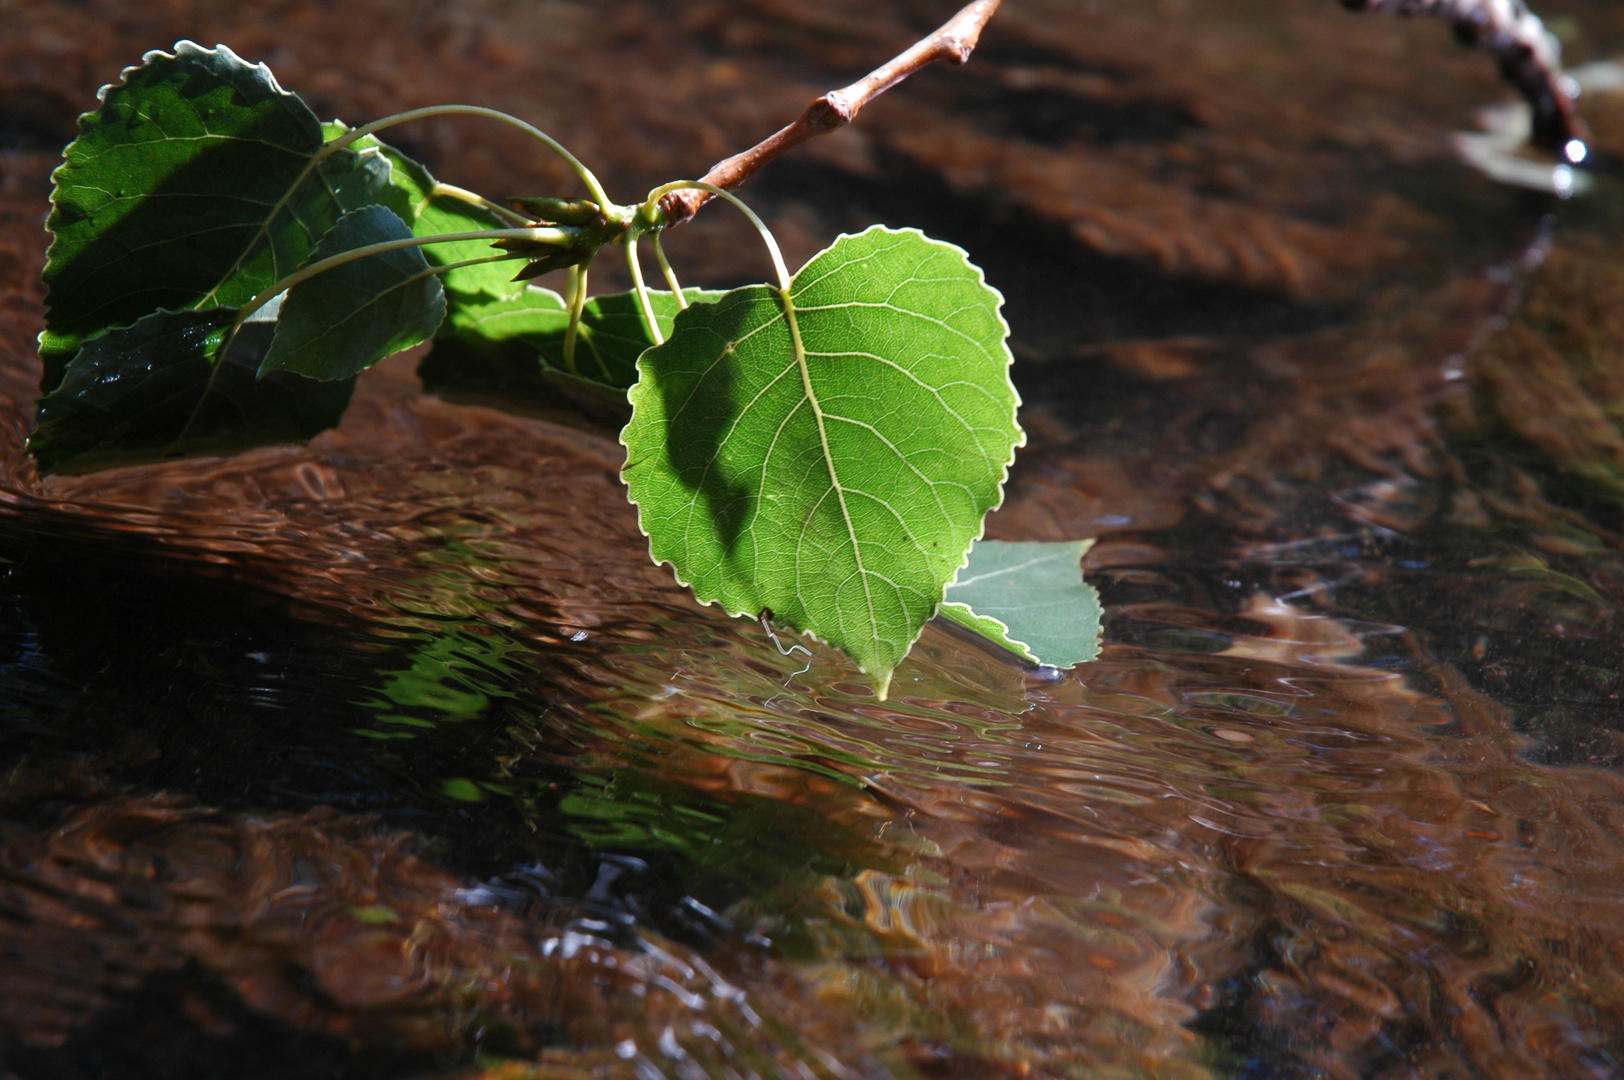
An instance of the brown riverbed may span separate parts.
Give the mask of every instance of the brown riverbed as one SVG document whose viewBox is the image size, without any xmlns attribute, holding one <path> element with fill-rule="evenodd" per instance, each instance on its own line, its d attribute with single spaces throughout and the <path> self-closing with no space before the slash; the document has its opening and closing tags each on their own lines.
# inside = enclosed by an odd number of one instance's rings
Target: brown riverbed
<svg viewBox="0 0 1624 1080">
<path fill-rule="evenodd" d="M 854 129 L 808 144 L 745 189 L 797 263 L 846 230 L 883 220 L 964 244 L 1006 296 L 1029 440 L 988 534 L 1005 539 L 1101 538 L 1085 565 L 1107 608 L 1102 659 L 1053 678 L 933 625 L 881 704 L 838 654 L 782 657 L 759 627 L 700 606 L 653 564 L 620 485 L 617 433 L 559 407 L 510 411 L 422 394 L 412 352 L 368 373 L 342 426 L 303 446 L 41 479 L 22 453 L 35 387 L 49 172 L 95 90 L 147 50 L 186 36 L 264 61 L 321 114 L 355 121 L 449 99 L 508 109 L 558 134 L 624 198 L 744 147 L 946 17 L 939 3 L 267 3 L 93 2 L 0 4 L 0 715 L 0 1077 L 1049 1077 L 1610 1077 L 1624 1073 L 1624 514 L 1624 201 L 1616 176 L 1571 202 L 1497 186 L 1454 160 L 1448 137 L 1509 96 L 1486 57 L 1453 46 L 1444 25 L 1351 16 L 1334 3 L 1011 0 L 967 68 L 929 72 L 877 102 Z M 448 180 L 492 194 L 567 191 L 566 179 L 522 142 L 469 122 L 433 121 L 398 140 Z M 728 287 L 767 273 L 751 233 L 713 207 L 669 244 L 687 282 Z M 1624 55 L 1624 13 L 1572 0 L 1545 8 L 1574 62 Z M 1586 99 L 1597 154 L 1624 156 L 1624 94 Z"/>
</svg>

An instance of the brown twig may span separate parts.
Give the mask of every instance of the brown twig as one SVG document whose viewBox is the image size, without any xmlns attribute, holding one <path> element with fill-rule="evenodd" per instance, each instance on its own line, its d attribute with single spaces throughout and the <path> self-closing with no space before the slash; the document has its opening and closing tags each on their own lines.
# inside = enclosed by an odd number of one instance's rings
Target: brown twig
<svg viewBox="0 0 1624 1080">
<path fill-rule="evenodd" d="M 701 181 L 731 191 L 742 185 L 761 168 L 801 142 L 850 124 L 869 101 L 933 62 L 964 63 L 977 46 L 981 32 L 1001 4 L 1001 0 L 974 0 L 938 29 L 857 82 L 825 94 L 813 101 L 796 121 L 755 146 L 715 164 Z M 699 208 L 714 196 L 703 191 L 685 190 L 666 195 L 660 202 L 673 226 L 692 218 Z"/>
<path fill-rule="evenodd" d="M 1449 19 L 1462 42 L 1482 47 L 1497 57 L 1502 75 L 1520 90 L 1533 109 L 1533 144 L 1542 148 L 1562 153 L 1574 139 L 1583 140 L 1586 131 L 1576 114 L 1571 82 L 1561 72 L 1559 46 L 1522 0 L 1342 0 L 1343 6 L 1356 11 L 1384 11 L 1406 16 L 1425 15 Z"/>
</svg>

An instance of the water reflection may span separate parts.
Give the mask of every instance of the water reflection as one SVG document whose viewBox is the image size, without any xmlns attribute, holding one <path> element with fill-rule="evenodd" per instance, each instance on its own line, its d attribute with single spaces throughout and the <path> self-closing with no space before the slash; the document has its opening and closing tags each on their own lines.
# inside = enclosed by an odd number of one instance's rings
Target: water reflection
<svg viewBox="0 0 1624 1080">
<path fill-rule="evenodd" d="M 266 491 L 305 465 L 286 454 L 134 471 L 116 479 L 167 512 L 105 510 L 81 521 L 106 531 L 70 559 L 16 534 L 13 737 L 31 741 L 8 792 L 10 902 L 41 928 L 90 918 L 59 898 L 105 892 L 90 942 L 116 927 L 138 960 L 87 959 L 97 994 L 74 1006 L 30 992 L 38 1018 L 11 1021 L 19 1047 L 79 1046 L 139 1003 L 169 998 L 183 1027 L 200 1008 L 245 1010 L 385 1072 L 448 1066 L 470 1051 L 615 1074 L 721 1075 L 748 1059 L 758 1070 L 1095 1073 L 1171 1076 L 1605 1073 L 1615 1067 L 1623 992 L 1598 957 L 1615 947 L 1618 778 L 1534 765 L 1498 707 L 1399 623 L 1352 618 L 1329 604 L 1458 558 L 1449 537 L 1357 531 L 1256 544 L 1216 561 L 1180 556 L 1181 537 L 1143 532 L 1099 547 L 1111 642 L 1101 662 L 1050 681 L 933 626 L 882 706 L 837 656 L 782 657 L 755 626 L 702 613 L 644 560 L 593 438 L 439 404 L 385 386 L 361 403 L 375 414 L 316 452 L 343 498 L 268 497 L 262 532 L 232 520 L 234 549 L 220 546 L 220 526 L 182 509 L 197 484 Z M 1495 581 L 1594 604 L 1555 569 L 1468 558 Z M 183 872 L 183 852 L 220 840 L 270 859 L 263 875 L 218 877 L 224 856 Z M 443 432 L 431 458 L 400 468 L 389 434 L 455 422 L 468 433 Z M 156 553 L 229 566 L 231 583 L 156 576 Z M 486 429 L 506 457 L 525 433 L 548 468 L 522 472 L 484 465 Z M 292 918 L 305 928 L 291 938 L 237 930 L 228 948 L 197 926 L 272 926 Z M 86 510 L 63 490 L 38 518 Z M 42 958 L 27 976 L 45 986 L 65 969 Z M 149 889 L 133 924 L 119 889 Z M 71 565 L 82 577 L 81 604 L 59 586 Z M 130 748 L 110 753 L 103 741 L 116 725 Z M 131 631 L 166 647 L 131 651 Z"/>
</svg>

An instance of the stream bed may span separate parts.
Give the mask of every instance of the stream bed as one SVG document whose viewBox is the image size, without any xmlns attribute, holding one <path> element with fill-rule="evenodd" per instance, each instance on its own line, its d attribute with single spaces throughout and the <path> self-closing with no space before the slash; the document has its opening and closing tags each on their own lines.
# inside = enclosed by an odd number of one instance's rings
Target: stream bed
<svg viewBox="0 0 1624 1080">
<path fill-rule="evenodd" d="M 423 393 L 414 350 L 366 374 L 342 426 L 305 445 L 41 478 L 23 453 L 35 392 L 49 172 L 96 88 L 145 51 L 188 36 L 264 60 L 321 112 L 353 121 L 438 100 L 467 100 L 536 118 L 622 190 L 704 170 L 946 17 L 930 3 L 694 4 L 279 2 L 222 11 L 189 2 L 0 4 L 0 1015 L 0 1078 L 632 1078 L 1609 1078 L 1624 1074 L 1624 184 L 1605 169 L 1582 199 L 1500 187 L 1454 159 L 1449 136 L 1510 97 L 1485 56 L 1453 47 L 1442 24 L 1355 17 L 1333 3 L 1011 0 L 969 66 L 926 73 L 876 103 L 853 130 L 810 143 L 747 189 L 795 262 L 863 224 L 914 225 L 966 247 L 1006 296 L 1027 440 L 987 535 L 1012 540 L 1100 539 L 1083 564 L 1107 612 L 1102 658 L 1068 672 L 1029 668 L 936 621 L 878 702 L 856 668 L 828 647 L 784 656 L 758 625 L 698 605 L 649 554 L 620 482 L 617 434 L 566 408 L 513 410 Z M 495 194 L 562 186 L 520 143 L 436 121 L 401 142 L 449 180 Z M 748 235 L 719 215 L 672 234 L 671 252 L 692 283 L 726 287 L 760 276 Z M 1578 63 L 1624 54 L 1624 12 L 1573 0 L 1543 8 Z M 1583 99 L 1601 161 L 1624 158 L 1624 92 Z"/>
</svg>

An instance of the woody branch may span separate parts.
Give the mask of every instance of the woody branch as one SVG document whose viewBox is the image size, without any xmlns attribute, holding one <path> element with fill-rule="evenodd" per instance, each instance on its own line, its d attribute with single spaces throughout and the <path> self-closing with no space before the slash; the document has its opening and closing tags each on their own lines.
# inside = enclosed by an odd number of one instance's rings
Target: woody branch
<svg viewBox="0 0 1624 1080">
<path fill-rule="evenodd" d="M 849 125 L 868 102 L 929 64 L 939 61 L 962 65 L 977 46 L 981 32 L 998 9 L 1002 0 L 974 0 L 940 28 L 855 83 L 816 98 L 796 121 L 755 146 L 715 164 L 701 181 L 731 191 L 742 185 L 768 163 L 805 140 Z M 713 195 L 702 191 L 686 190 L 665 195 L 660 204 L 672 226 L 690 219 Z"/>
</svg>

